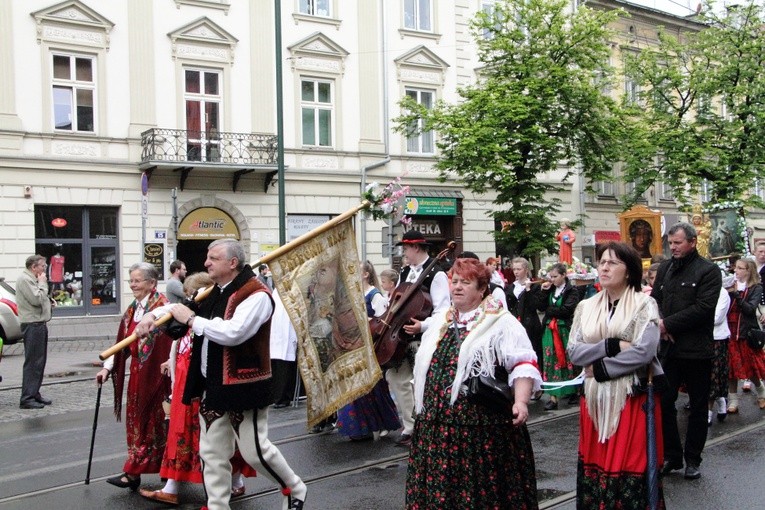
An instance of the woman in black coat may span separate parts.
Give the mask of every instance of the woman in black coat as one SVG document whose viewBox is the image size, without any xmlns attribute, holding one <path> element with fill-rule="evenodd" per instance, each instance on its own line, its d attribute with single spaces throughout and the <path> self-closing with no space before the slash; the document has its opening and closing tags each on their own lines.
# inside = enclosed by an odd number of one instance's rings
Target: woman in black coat
<svg viewBox="0 0 765 510">
<path fill-rule="evenodd" d="M 564 381 L 574 378 L 574 367 L 567 356 L 566 351 L 571 324 L 576 307 L 580 299 L 580 292 L 568 281 L 565 265 L 559 263 L 553 265 L 548 274 L 548 280 L 542 284 L 537 299 L 537 309 L 544 312 L 542 344 L 543 351 L 542 374 L 543 381 L 548 382 Z M 568 405 L 577 403 L 577 390 L 569 387 L 548 391 L 550 399 L 545 405 L 545 410 L 553 410 L 558 408 L 558 397 L 569 396 Z"/>
</svg>

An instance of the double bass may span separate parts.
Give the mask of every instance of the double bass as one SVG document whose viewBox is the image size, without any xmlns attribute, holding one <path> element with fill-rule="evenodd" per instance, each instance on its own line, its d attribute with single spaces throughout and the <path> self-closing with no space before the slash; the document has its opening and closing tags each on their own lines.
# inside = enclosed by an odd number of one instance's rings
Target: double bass
<svg viewBox="0 0 765 510">
<path fill-rule="evenodd" d="M 370 319 L 370 327 L 375 348 L 375 352 L 378 362 L 381 366 L 389 363 L 397 365 L 405 357 L 407 346 L 410 341 L 415 340 L 415 336 L 407 334 L 403 327 L 410 323 L 412 319 L 424 320 L 432 314 L 433 307 L 430 295 L 421 288 L 423 283 L 433 268 L 437 264 L 456 248 L 456 243 L 450 240 L 446 249 L 442 251 L 424 268 L 415 282 L 402 282 L 393 290 L 387 311 L 383 316 Z"/>
</svg>

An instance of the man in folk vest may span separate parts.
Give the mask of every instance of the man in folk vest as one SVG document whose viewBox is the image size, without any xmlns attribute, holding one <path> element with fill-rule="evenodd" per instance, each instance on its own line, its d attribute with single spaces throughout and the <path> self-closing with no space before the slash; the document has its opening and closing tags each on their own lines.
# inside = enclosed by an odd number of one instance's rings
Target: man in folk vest
<svg viewBox="0 0 765 510">
<path fill-rule="evenodd" d="M 415 339 L 409 342 L 405 359 L 401 362 L 400 366 L 389 368 L 386 373 L 386 378 L 393 393 L 402 416 L 403 430 L 397 443 L 402 446 L 410 446 L 414 424 L 414 398 L 412 385 L 414 360 L 421 335 L 429 326 L 430 318 L 423 321 L 412 319 L 410 323 L 402 328 L 410 335 L 415 335 Z M 401 272 L 399 283 L 408 282 L 415 282 L 420 276 L 423 270 L 432 260 L 427 250 L 430 245 L 420 231 L 410 230 L 404 234 L 402 241 L 396 244 L 403 247 L 403 253 L 408 264 Z M 430 271 L 424 281 L 421 288 L 430 295 L 433 306 L 431 317 L 449 307 L 450 303 L 448 280 L 443 270 L 436 264 Z"/>
<path fill-rule="evenodd" d="M 219 239 L 209 245 L 205 266 L 216 285 L 208 297 L 200 302 L 198 316 L 186 306 L 179 304 L 166 306 L 176 321 L 189 326 L 194 333 L 192 357 L 182 402 L 188 405 L 195 398 L 202 398 L 200 409 L 200 456 L 203 462 L 204 482 L 210 510 L 228 509 L 231 490 L 231 459 L 236 444 L 246 462 L 258 471 L 281 486 L 285 499 L 283 508 L 303 510 L 307 487 L 290 467 L 279 451 L 268 439 L 267 409 L 271 402 L 270 328 L 274 305 L 269 288 L 259 280 L 249 265 L 245 265 L 245 250 L 237 240 Z M 147 315 L 136 328 L 136 333 L 143 337 L 154 325 L 158 310 Z"/>
</svg>

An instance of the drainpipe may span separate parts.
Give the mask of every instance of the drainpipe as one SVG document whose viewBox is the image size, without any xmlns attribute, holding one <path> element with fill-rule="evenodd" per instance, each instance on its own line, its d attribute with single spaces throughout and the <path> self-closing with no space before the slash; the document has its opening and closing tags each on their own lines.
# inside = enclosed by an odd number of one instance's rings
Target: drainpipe
<svg viewBox="0 0 765 510">
<path fill-rule="evenodd" d="M 387 45 L 386 0 L 380 0 L 381 35 L 380 41 L 381 51 L 382 96 L 383 102 L 382 107 L 384 152 L 386 155 L 384 159 L 361 168 L 361 194 L 365 191 L 367 185 L 366 178 L 367 171 L 383 166 L 391 161 L 389 154 L 389 109 L 388 86 L 387 57 Z M 360 228 L 361 250 L 361 255 L 362 262 L 367 260 L 367 256 L 366 242 L 367 237 L 366 214 L 362 214 Z M 392 237 L 392 224 L 389 233 L 389 244 Z"/>
<path fill-rule="evenodd" d="M 362 262 L 367 260 L 366 240 L 367 236 L 367 217 L 366 213 L 362 213 L 361 217 L 360 226 L 361 250 L 361 256 Z M 361 168 L 361 195 L 366 189 L 367 184 L 366 181 L 366 177 L 367 171 L 386 165 L 390 161 L 390 157 L 386 156 L 384 159 Z"/>
</svg>

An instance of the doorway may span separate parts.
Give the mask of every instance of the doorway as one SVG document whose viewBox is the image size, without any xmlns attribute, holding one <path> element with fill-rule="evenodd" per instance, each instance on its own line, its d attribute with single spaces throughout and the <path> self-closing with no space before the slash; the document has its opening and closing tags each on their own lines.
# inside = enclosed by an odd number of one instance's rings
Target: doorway
<svg viewBox="0 0 765 510">
<path fill-rule="evenodd" d="M 185 263 L 189 275 L 196 272 L 207 272 L 204 264 L 206 259 L 208 246 L 214 240 L 211 239 L 207 240 L 179 240 L 177 246 L 177 258 Z"/>
</svg>

